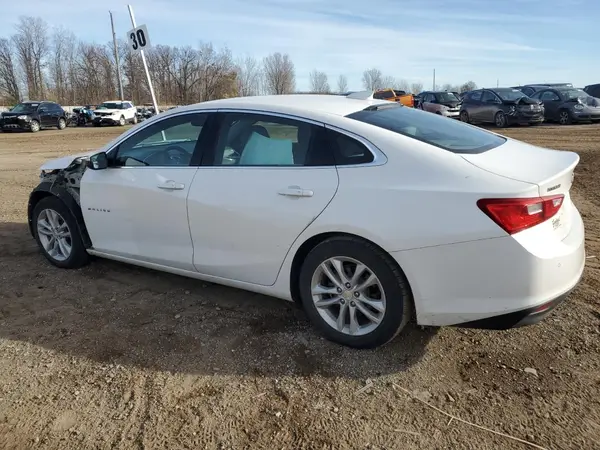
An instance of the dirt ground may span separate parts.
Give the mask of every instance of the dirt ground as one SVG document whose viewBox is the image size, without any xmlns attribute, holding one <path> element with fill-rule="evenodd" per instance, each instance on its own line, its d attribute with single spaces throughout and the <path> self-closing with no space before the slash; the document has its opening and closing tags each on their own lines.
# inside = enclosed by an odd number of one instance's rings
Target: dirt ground
<svg viewBox="0 0 600 450">
<path fill-rule="evenodd" d="M 583 281 L 566 303 L 540 325 L 502 332 L 410 327 L 390 345 L 374 351 L 356 351 L 324 341 L 310 326 L 301 311 L 287 302 L 99 259 L 80 271 L 53 269 L 38 251 L 26 225 L 26 198 L 38 180 L 38 166 L 46 159 L 95 148 L 124 130 L 120 128 L 51 130 L 38 133 L 0 134 L 0 449 L 451 449 L 519 449 L 532 447 L 449 418 L 444 413 L 550 449 L 600 449 L 600 126 L 585 125 L 568 127 L 510 128 L 504 133 L 525 141 L 553 148 L 577 151 L 581 155 L 573 195 L 587 226 L 587 267 Z M 427 406 L 412 395 L 439 409 Z"/>
</svg>

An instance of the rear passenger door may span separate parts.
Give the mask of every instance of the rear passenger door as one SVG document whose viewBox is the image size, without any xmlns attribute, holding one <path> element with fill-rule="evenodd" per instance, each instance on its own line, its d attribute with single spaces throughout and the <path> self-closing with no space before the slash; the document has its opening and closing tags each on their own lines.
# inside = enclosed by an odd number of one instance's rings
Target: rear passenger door
<svg viewBox="0 0 600 450">
<path fill-rule="evenodd" d="M 285 116 L 255 112 L 219 112 L 216 143 L 211 153 L 204 158 L 191 186 L 188 198 L 188 217 L 194 248 L 193 260 L 196 270 L 203 274 L 260 285 L 272 285 L 276 280 L 279 270 L 290 247 L 303 230 L 318 217 L 335 195 L 338 185 L 338 175 L 324 125 Z"/>
<path fill-rule="evenodd" d="M 463 103 L 462 109 L 467 111 L 469 118 L 471 122 L 480 122 L 482 113 L 482 102 L 481 104 L 482 90 L 478 90 L 472 92 L 465 97 L 465 101 Z"/>
</svg>

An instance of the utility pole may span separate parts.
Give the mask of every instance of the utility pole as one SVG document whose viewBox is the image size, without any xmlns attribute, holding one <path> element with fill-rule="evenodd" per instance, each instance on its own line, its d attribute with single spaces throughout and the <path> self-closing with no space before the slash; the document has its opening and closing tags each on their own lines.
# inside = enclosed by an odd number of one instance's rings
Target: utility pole
<svg viewBox="0 0 600 450">
<path fill-rule="evenodd" d="M 436 78 L 435 67 L 433 70 L 433 86 L 432 90 L 435 91 L 436 89 Z"/>
<path fill-rule="evenodd" d="M 499 79 L 497 79 L 497 87 L 499 87 Z"/>
<path fill-rule="evenodd" d="M 109 12 L 111 23 L 112 33 L 113 37 L 114 55 L 116 63 L 117 75 L 119 94 L 120 100 L 124 102 L 124 95 L 123 90 L 121 73 L 120 62 L 116 37 L 114 26 L 114 22 L 112 13 L 110 10 Z"/>
</svg>

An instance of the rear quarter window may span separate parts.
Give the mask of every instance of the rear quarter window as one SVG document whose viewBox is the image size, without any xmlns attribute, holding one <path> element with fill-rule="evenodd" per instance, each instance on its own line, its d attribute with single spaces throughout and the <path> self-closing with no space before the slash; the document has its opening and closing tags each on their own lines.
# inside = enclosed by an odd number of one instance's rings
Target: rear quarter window
<svg viewBox="0 0 600 450">
<path fill-rule="evenodd" d="M 497 147 L 505 143 L 507 139 L 492 133 L 450 118 L 398 105 L 374 110 L 364 110 L 353 113 L 346 117 L 373 125 L 414 139 L 457 154 L 478 154 Z"/>
</svg>

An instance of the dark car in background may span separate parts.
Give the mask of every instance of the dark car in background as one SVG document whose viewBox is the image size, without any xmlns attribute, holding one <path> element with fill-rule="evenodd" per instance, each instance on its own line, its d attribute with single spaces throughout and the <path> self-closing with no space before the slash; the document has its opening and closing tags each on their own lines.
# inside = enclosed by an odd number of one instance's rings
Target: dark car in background
<svg viewBox="0 0 600 450">
<path fill-rule="evenodd" d="M 585 90 L 569 87 L 550 87 L 539 91 L 532 95 L 532 98 L 543 102 L 545 110 L 545 114 L 546 120 L 555 121 L 563 125 L 585 121 L 600 122 L 600 100 L 588 94 Z"/>
<path fill-rule="evenodd" d="M 583 90 L 589 95 L 593 97 L 600 98 L 600 84 L 592 84 L 594 85 L 589 85 L 585 86 Z"/>
<path fill-rule="evenodd" d="M 544 108 L 541 101 L 532 99 L 519 90 L 511 88 L 495 88 L 491 89 L 478 89 L 470 92 L 463 97 L 460 114 L 460 119 L 464 122 L 475 124 L 494 124 L 498 127 L 504 127 L 516 124 L 528 124 L 535 125 L 544 122 Z"/>
<path fill-rule="evenodd" d="M 22 130 L 27 131 L 36 132 L 43 128 L 52 128 L 56 127 L 60 130 L 66 128 L 68 120 L 67 115 L 63 108 L 58 103 L 47 101 L 24 101 L 14 106 L 10 111 L 2 113 L 0 117 L 0 128 L 4 131 Z"/>
<path fill-rule="evenodd" d="M 460 108 L 462 101 L 455 93 L 444 91 L 426 91 L 419 94 L 418 108 L 430 112 L 447 117 L 459 119 Z"/>
<path fill-rule="evenodd" d="M 518 89 L 526 95 L 530 97 L 536 92 L 545 89 L 549 87 L 573 87 L 572 83 L 541 83 L 539 84 L 528 84 L 520 86 L 514 86 L 513 89 Z"/>
</svg>

